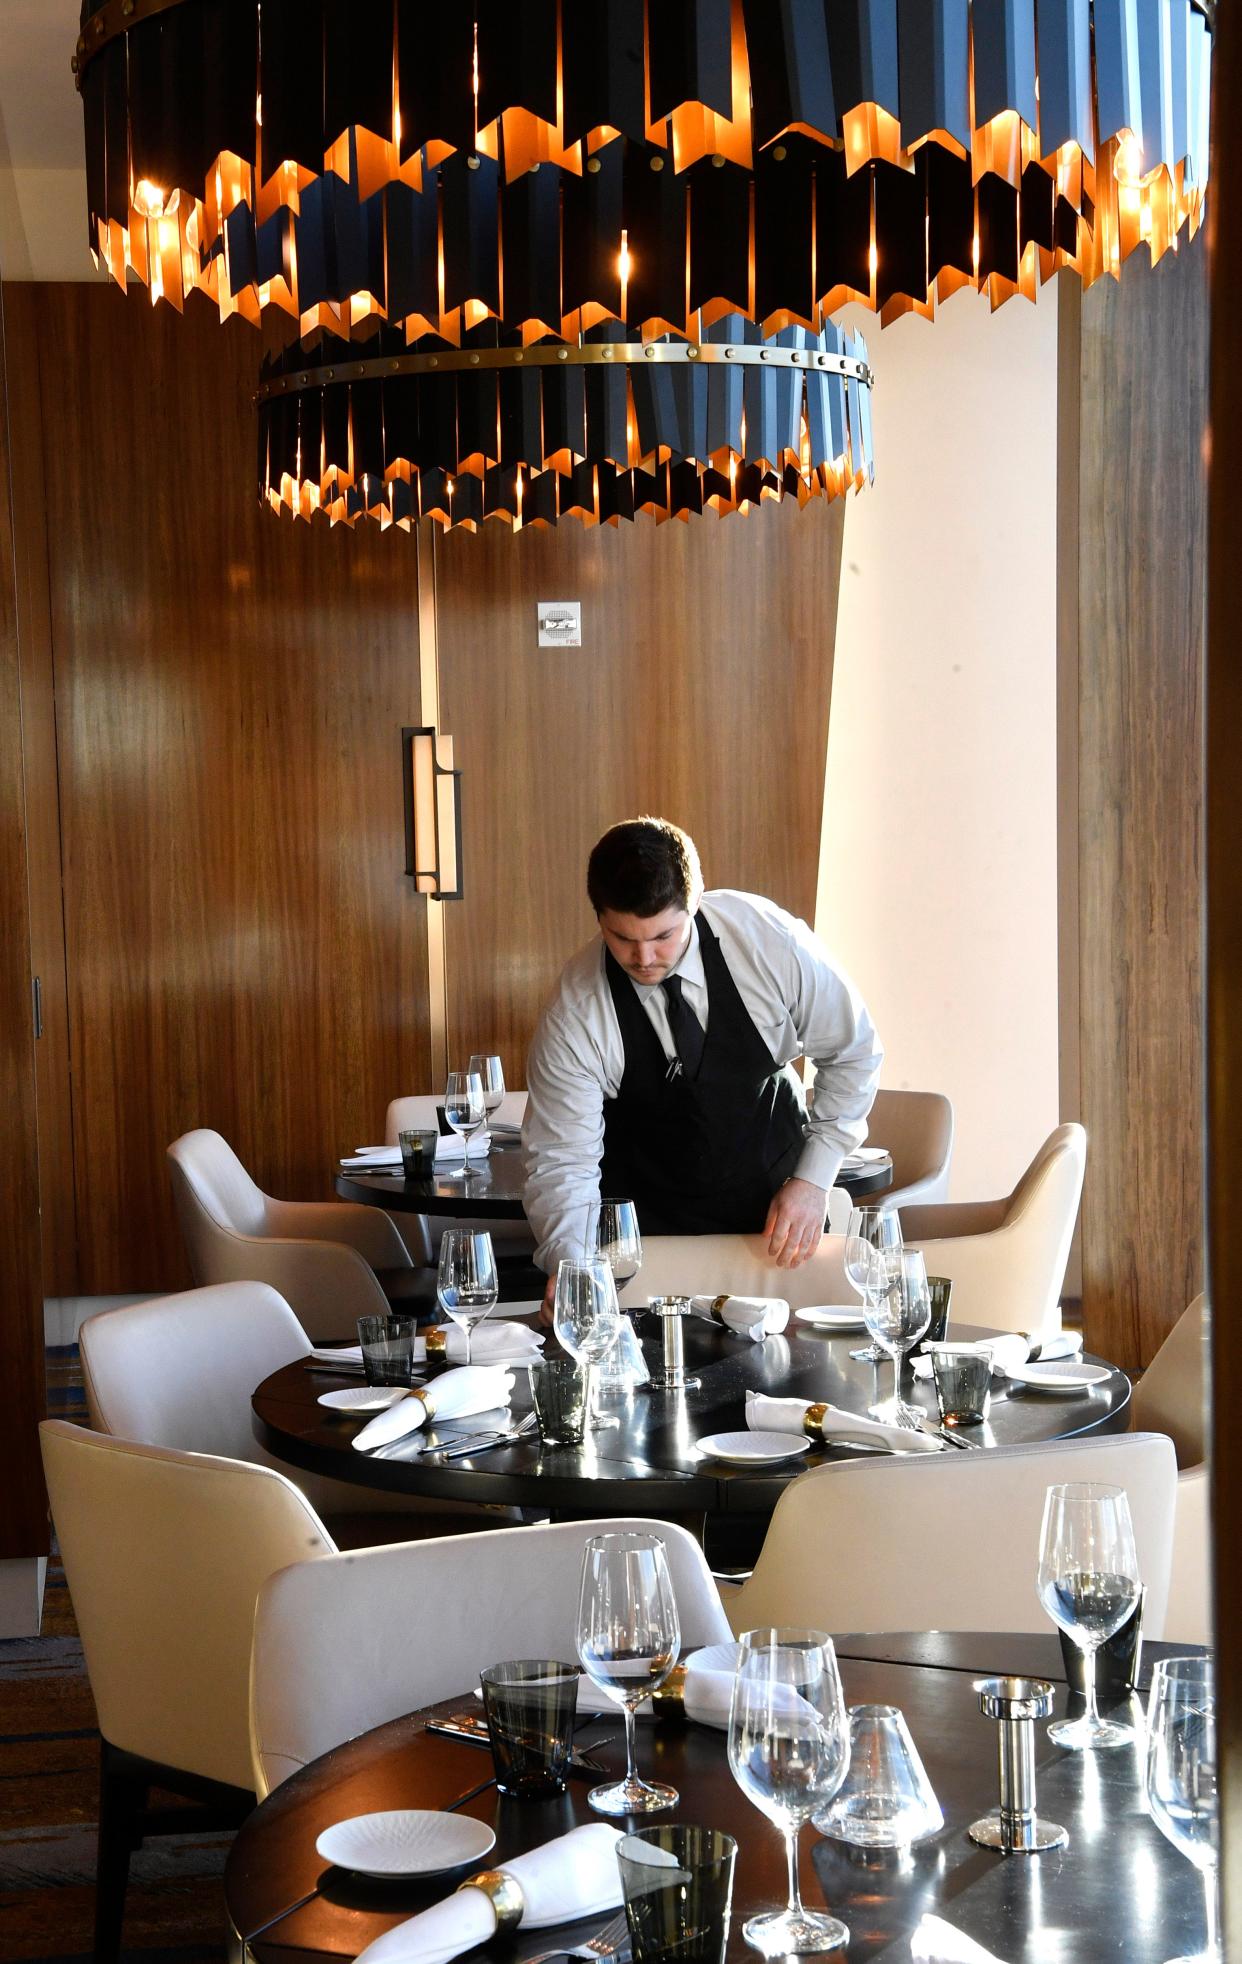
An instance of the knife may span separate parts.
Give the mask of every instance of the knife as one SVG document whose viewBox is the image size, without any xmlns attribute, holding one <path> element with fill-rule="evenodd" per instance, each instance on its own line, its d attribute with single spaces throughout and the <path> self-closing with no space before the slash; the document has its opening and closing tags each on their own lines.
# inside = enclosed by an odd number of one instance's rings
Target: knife
<svg viewBox="0 0 1242 1964">
<path fill-rule="evenodd" d="M 490 1739 L 485 1718 L 471 1713 L 456 1713 L 441 1721 L 428 1721 L 425 1726 L 426 1732 L 454 1738 L 464 1742 L 490 1749 Z M 596 1774 L 606 1773 L 607 1769 L 603 1764 L 588 1757 L 582 1748 L 576 1747 L 567 1763 L 571 1771 L 580 1771 Z M 585 1742 L 589 1746 L 607 1743 L 605 1738 Z"/>
</svg>

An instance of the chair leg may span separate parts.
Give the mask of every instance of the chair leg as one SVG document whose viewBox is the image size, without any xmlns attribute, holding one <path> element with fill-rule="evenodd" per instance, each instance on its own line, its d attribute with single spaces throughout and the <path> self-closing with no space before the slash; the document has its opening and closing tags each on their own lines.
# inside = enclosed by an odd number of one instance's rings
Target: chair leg
<svg viewBox="0 0 1242 1964">
<path fill-rule="evenodd" d="M 122 1926 L 131 1852 L 142 1841 L 142 1823 L 150 1783 L 141 1763 L 101 1739 L 99 1814 L 94 1947 L 94 1964 L 119 1964 Z"/>
</svg>

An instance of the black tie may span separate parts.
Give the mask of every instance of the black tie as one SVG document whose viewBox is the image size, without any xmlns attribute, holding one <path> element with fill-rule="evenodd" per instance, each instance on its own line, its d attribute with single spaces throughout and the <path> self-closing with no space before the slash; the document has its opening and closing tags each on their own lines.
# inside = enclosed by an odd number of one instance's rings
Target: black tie
<svg viewBox="0 0 1242 1964">
<path fill-rule="evenodd" d="M 684 999 L 682 978 L 674 974 L 660 985 L 665 993 L 669 1027 L 678 1057 L 686 1075 L 692 1079 L 697 1076 L 705 1041 L 705 1033 L 693 1011 Z"/>
</svg>

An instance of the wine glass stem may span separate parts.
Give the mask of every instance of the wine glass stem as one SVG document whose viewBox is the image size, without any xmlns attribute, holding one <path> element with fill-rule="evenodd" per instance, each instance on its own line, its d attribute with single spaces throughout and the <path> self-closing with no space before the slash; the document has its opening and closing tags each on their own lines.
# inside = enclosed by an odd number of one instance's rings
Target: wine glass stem
<svg viewBox="0 0 1242 1964">
<path fill-rule="evenodd" d="M 1207 1939 L 1205 1947 L 1205 1954 L 1210 1960 L 1219 1956 L 1219 1938 L 1217 1896 L 1217 1872 L 1215 1866 L 1208 1866 L 1203 1871 Z"/>
<path fill-rule="evenodd" d="M 628 1703 L 624 1707 L 627 1765 L 627 1783 L 640 1784 L 636 1766 L 636 1727 L 635 1708 Z"/>
<path fill-rule="evenodd" d="M 901 1353 L 897 1350 L 893 1355 L 893 1401 L 894 1407 L 899 1406 L 900 1400 Z"/>
<path fill-rule="evenodd" d="M 1096 1646 L 1089 1646 L 1084 1653 L 1084 1689 L 1085 1703 L 1084 1724 L 1088 1730 L 1094 1730 L 1100 1723 L 1096 1691 Z"/>
<path fill-rule="evenodd" d="M 472 1326 L 467 1322 L 464 1327 L 465 1347 L 465 1366 L 469 1367 L 471 1363 Z"/>
<path fill-rule="evenodd" d="M 800 1893 L 799 1868 L 799 1825 L 785 1828 L 786 1851 L 788 1874 L 789 1913 L 800 1917 L 805 1914 Z"/>
</svg>

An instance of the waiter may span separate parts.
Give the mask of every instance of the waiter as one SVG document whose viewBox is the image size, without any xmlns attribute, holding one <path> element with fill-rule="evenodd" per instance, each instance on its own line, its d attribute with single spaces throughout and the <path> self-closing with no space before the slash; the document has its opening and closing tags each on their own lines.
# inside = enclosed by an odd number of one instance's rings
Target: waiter
<svg viewBox="0 0 1242 1964">
<path fill-rule="evenodd" d="M 600 933 L 570 961 L 540 1019 L 527 1065 L 525 1210 L 535 1233 L 537 1264 L 553 1279 L 560 1258 L 582 1255 L 599 1194 L 632 1199 L 644 1234 L 764 1232 L 773 1262 L 792 1269 L 813 1255 L 823 1232 L 828 1196 L 845 1155 L 863 1141 L 883 1054 L 868 1012 L 854 986 L 803 922 L 760 897 L 726 889 L 704 892 L 697 851 L 688 835 L 667 820 L 645 817 L 612 826 L 590 852 L 586 882 Z M 791 1063 L 802 1055 L 815 1063 L 815 1108 L 811 1119 Z"/>
</svg>

